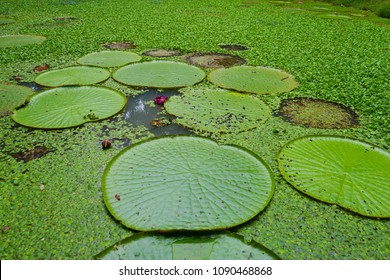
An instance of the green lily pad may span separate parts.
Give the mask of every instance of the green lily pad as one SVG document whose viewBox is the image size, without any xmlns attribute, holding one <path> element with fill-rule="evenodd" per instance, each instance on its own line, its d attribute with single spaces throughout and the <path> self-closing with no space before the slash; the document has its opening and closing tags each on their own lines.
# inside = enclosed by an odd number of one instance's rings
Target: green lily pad
<svg viewBox="0 0 390 280">
<path fill-rule="evenodd" d="M 224 132 L 235 133 L 252 129 L 258 126 L 266 121 L 270 115 L 271 111 L 267 105 L 257 98 L 249 95 L 232 92 L 222 91 L 201 91 L 197 92 L 192 92 L 179 96 L 173 96 L 164 104 L 165 108 L 169 114 L 174 115 L 178 117 L 175 121 L 184 126 L 210 132 Z"/>
<path fill-rule="evenodd" d="M 237 66 L 225 69 L 218 69 L 211 72 L 208 76 L 208 80 L 217 86 L 228 89 L 232 89 L 237 91 L 262 94 L 269 93 L 274 94 L 287 92 L 292 90 L 298 86 L 298 85 L 293 76 L 280 70 L 265 67 L 243 66 Z"/>
<path fill-rule="evenodd" d="M 141 61 L 142 57 L 135 53 L 123 51 L 100 51 L 102 52 L 97 52 L 86 55 L 77 60 L 77 63 L 84 65 L 88 65 L 102 67 L 116 67 L 125 65 L 134 62 Z"/>
<path fill-rule="evenodd" d="M 102 184 L 104 201 L 111 214 L 128 228 L 144 231 L 204 230 L 227 228 L 240 224 L 252 218 L 265 208 L 273 195 L 274 187 L 273 177 L 265 163 L 257 156 L 242 148 L 234 146 L 220 146 L 215 142 L 206 138 L 185 136 L 162 137 L 144 141 L 123 150 L 111 161 L 104 172 Z"/>
<path fill-rule="evenodd" d="M 390 153 L 366 143 L 357 140 L 332 136 L 311 136 L 297 139 L 284 146 L 277 158 L 280 170 L 284 178 L 297 189 L 314 198 L 328 203 L 335 204 L 365 216 L 386 218 L 390 216 Z"/>
<path fill-rule="evenodd" d="M 66 87 L 51 89 L 32 96 L 26 106 L 14 111 L 11 116 L 14 121 L 22 125 L 35 128 L 52 129 L 64 128 L 77 126 L 91 121 L 95 121 L 107 118 L 119 112 L 126 105 L 126 97 L 119 92 L 108 88 L 92 86 L 84 86 L 80 87 Z"/>
<path fill-rule="evenodd" d="M 22 86 L 20 86 L 12 84 L 4 83 L 0 83 L 0 116 L 9 114 L 12 110 L 25 103 L 27 97 L 35 93 L 32 89 Z"/>
<path fill-rule="evenodd" d="M 319 17 L 329 19 L 351 19 L 351 17 L 346 15 L 338 14 L 321 14 L 323 15 L 319 15 Z"/>
<path fill-rule="evenodd" d="M 5 17 L 0 16 L 0 25 L 14 23 L 16 22 L 13 18 Z"/>
<path fill-rule="evenodd" d="M 61 69 L 44 72 L 40 74 L 35 78 L 35 82 L 38 84 L 49 87 L 56 87 L 68 85 L 90 85 L 94 84 L 99 83 L 106 80 L 110 77 L 110 73 L 108 70 L 96 67 L 86 66 L 74 66 Z"/>
<path fill-rule="evenodd" d="M 225 260 L 275 260 L 280 258 L 269 250 L 261 245 L 253 242 L 246 244 L 239 235 L 223 232 L 220 233 L 216 233 L 200 235 L 186 235 L 146 233 L 139 233 L 119 242 L 96 256 L 95 259 L 112 260 Z"/>
<path fill-rule="evenodd" d="M 0 48 L 11 47 L 16 47 L 28 45 L 42 43 L 45 39 L 46 41 L 46 37 L 34 35 L 6 35 L 4 36 L 0 36 Z"/>
<path fill-rule="evenodd" d="M 136 86 L 141 86 L 159 88 L 178 88 L 193 85 L 203 80 L 206 74 L 199 68 L 184 63 L 167 61 L 152 61 L 150 62 L 138 63 L 125 66 L 114 72 L 113 77 L 117 81 L 127 85 Z"/>
</svg>

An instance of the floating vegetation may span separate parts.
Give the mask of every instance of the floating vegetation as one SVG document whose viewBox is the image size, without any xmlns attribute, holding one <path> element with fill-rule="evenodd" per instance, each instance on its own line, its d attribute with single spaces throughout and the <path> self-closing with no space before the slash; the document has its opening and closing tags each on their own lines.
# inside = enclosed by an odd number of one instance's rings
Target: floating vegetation
<svg viewBox="0 0 390 280">
<path fill-rule="evenodd" d="M 35 128 L 50 129 L 57 129 L 77 126 L 91 121 L 95 121 L 107 118 L 119 112 L 125 105 L 126 101 L 126 97 L 122 94 L 114 90 L 108 88 L 92 86 L 84 86 L 82 87 L 64 87 L 51 89 L 37 94 L 31 97 L 27 105 L 13 112 L 11 116 L 14 121 L 22 125 Z"/>
<path fill-rule="evenodd" d="M 32 160 L 40 158 L 52 151 L 43 146 L 38 146 L 33 149 L 16 153 L 11 153 L 10 155 L 17 160 L 21 161 L 28 162 Z"/>
<path fill-rule="evenodd" d="M 202 137 L 182 136 L 170 137 L 166 136 L 147 140 L 131 146 L 121 151 L 108 165 L 104 173 L 102 183 L 104 201 L 111 214 L 124 225 L 132 229 L 144 231 L 199 230 L 207 230 L 227 228 L 243 223 L 252 218 L 265 208 L 273 195 L 274 187 L 274 180 L 267 165 L 257 156 L 242 148 L 235 146 L 220 146 L 215 142 Z"/>
<path fill-rule="evenodd" d="M 134 86 L 161 88 L 178 88 L 193 85 L 203 80 L 206 74 L 200 69 L 194 66 L 179 62 L 165 61 L 152 61 L 148 62 L 138 63 L 125 66 L 119 69 L 113 73 L 113 78 L 119 82 L 127 85 Z"/>
<path fill-rule="evenodd" d="M 171 98 L 165 103 L 165 107 L 168 113 L 178 117 L 175 121 L 181 125 L 203 131 L 223 133 L 236 133 L 252 129 L 260 125 L 266 121 L 270 115 L 270 109 L 260 100 L 255 97 L 239 93 L 224 91 L 209 91 L 196 91 L 187 93 L 181 96 L 175 96 Z"/>
<path fill-rule="evenodd" d="M 78 63 L 82 65 L 86 65 L 102 67 L 117 67 L 125 65 L 134 62 L 140 61 L 143 58 L 137 54 L 131 52 L 121 51 L 101 51 L 99 52 L 92 53 L 84 56 L 77 60 L 77 64 Z"/>
<path fill-rule="evenodd" d="M 234 51 L 242 51 L 249 50 L 249 47 L 243 45 L 235 44 L 221 44 L 218 46 L 222 48 L 222 49 Z"/>
<path fill-rule="evenodd" d="M 201 67 L 206 68 L 224 68 L 231 67 L 237 65 L 242 65 L 246 63 L 244 59 L 236 55 L 227 54 L 219 53 L 194 53 L 183 56 L 182 58 L 191 64 Z"/>
<path fill-rule="evenodd" d="M 319 99 L 298 97 L 298 98 L 287 99 L 283 100 L 276 114 L 289 122 L 307 127 L 330 129 L 342 129 L 355 127 L 359 126 L 358 115 L 349 108 L 341 104 L 336 103 Z"/>
<path fill-rule="evenodd" d="M 110 49 L 121 49 L 119 50 L 128 49 L 133 49 L 137 48 L 137 44 L 136 46 L 133 42 L 113 42 L 111 43 L 106 43 L 102 45 L 102 47 Z"/>
<path fill-rule="evenodd" d="M 3 36 L 0 36 L 0 48 L 25 46 L 32 44 L 37 44 L 41 43 L 46 40 L 46 37 L 34 35 L 7 35 Z"/>
<path fill-rule="evenodd" d="M 277 69 L 265 67 L 243 66 L 236 66 L 230 68 L 213 70 L 208 76 L 208 80 L 218 86 L 223 88 L 237 90 L 237 91 L 262 94 L 272 94 L 288 92 L 295 88 L 299 85 L 292 75 Z"/>
<path fill-rule="evenodd" d="M 329 19 L 353 19 L 349 16 L 341 14 L 332 13 L 330 14 L 320 14 L 319 17 Z"/>
<path fill-rule="evenodd" d="M 147 233 L 139 233 L 119 242 L 96 256 L 95 259 L 112 260 L 221 260 L 225 259 L 228 260 L 232 259 L 237 260 L 274 260 L 280 258 L 263 246 L 255 242 L 247 243 L 238 235 L 222 231 L 221 232 L 202 234 L 169 234 Z"/>
<path fill-rule="evenodd" d="M 88 66 L 73 66 L 61 69 L 49 71 L 38 75 L 35 79 L 35 82 L 40 85 L 50 87 L 56 87 L 68 85 L 90 85 L 94 84 L 99 83 L 108 79 L 111 74 L 108 70 L 96 67 Z"/>
<path fill-rule="evenodd" d="M 34 94 L 34 91 L 29 88 L 22 86 L 9 83 L 0 83 L 0 117 L 11 113 L 11 111 L 20 106 L 23 105 L 28 97 Z"/>
<path fill-rule="evenodd" d="M 302 192 L 314 198 L 328 203 L 335 204 L 365 216 L 386 218 L 390 217 L 390 182 L 389 178 L 390 162 L 390 154 L 367 143 L 352 139 L 333 136 L 309 136 L 294 140 L 284 146 L 278 156 L 279 169 L 283 177 L 293 186 Z"/>
<path fill-rule="evenodd" d="M 12 23 L 15 23 L 16 21 L 12 18 L 0 16 L 0 25 L 8 24 Z"/>
<path fill-rule="evenodd" d="M 179 56 L 183 54 L 181 52 L 176 50 L 160 49 L 154 49 L 147 51 L 142 54 L 146 56 L 157 57 L 166 57 Z"/>
</svg>

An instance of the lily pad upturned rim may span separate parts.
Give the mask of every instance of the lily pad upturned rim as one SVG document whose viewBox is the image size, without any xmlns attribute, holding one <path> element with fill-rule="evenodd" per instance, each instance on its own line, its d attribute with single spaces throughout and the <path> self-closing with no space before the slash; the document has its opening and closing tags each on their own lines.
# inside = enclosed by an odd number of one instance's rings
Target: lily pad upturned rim
<svg viewBox="0 0 390 280">
<path fill-rule="evenodd" d="M 207 241 L 211 239 L 215 241 L 220 238 L 232 238 L 242 244 L 244 248 L 240 248 L 240 252 L 226 250 L 222 250 L 226 257 L 210 258 L 201 258 L 204 260 L 220 260 L 227 259 L 226 255 L 231 259 L 244 259 L 231 257 L 236 253 L 247 254 L 252 252 L 244 250 L 250 247 L 263 253 L 268 256 L 273 260 L 280 260 L 280 257 L 272 251 L 260 243 L 254 241 L 246 242 L 243 236 L 235 233 L 232 233 L 226 230 L 218 230 L 214 231 L 208 231 L 207 233 L 197 232 L 171 232 L 167 233 L 145 232 L 139 232 L 119 241 L 113 245 L 108 247 L 93 257 L 96 260 L 117 260 L 121 259 L 118 253 L 113 256 L 109 257 L 111 251 L 117 252 L 118 249 L 122 247 L 126 247 L 130 243 L 137 242 L 145 238 L 152 238 L 166 240 L 167 244 L 163 245 L 159 243 L 148 243 L 152 246 L 143 246 L 140 248 L 144 248 L 149 251 L 149 257 L 145 256 L 144 252 L 140 252 L 136 251 L 132 252 L 135 257 L 139 252 L 142 259 L 155 260 L 168 260 L 175 259 L 171 251 L 169 254 L 173 258 L 162 258 L 160 246 L 165 246 L 168 248 L 173 250 L 172 244 L 185 244 L 192 240 L 194 241 L 192 244 L 198 243 L 203 244 L 202 240 Z M 150 253 L 154 251 L 160 256 L 157 258 L 151 258 Z M 214 252 L 214 254 L 219 256 L 222 254 L 216 254 L 213 246 L 210 252 Z M 129 254 L 129 249 L 124 248 L 125 252 Z M 266 259 L 268 258 L 255 258 L 252 260 Z M 189 258 L 187 259 L 200 260 L 200 258 Z M 133 258 L 124 258 L 127 260 L 131 260 Z M 181 259 L 184 260 L 183 258 L 178 258 L 177 260 Z"/>
<path fill-rule="evenodd" d="M 277 155 L 277 162 L 278 168 L 283 178 L 291 185 L 305 195 L 318 201 L 325 202 L 325 203 L 337 205 L 347 210 L 357 214 L 371 218 L 390 218 L 390 214 L 387 216 L 380 216 L 370 215 L 367 213 L 363 213 L 342 205 L 338 204 L 337 202 L 325 200 L 321 198 L 301 190 L 300 187 L 301 185 L 298 186 L 296 183 L 292 182 L 288 175 L 293 176 L 293 174 L 289 174 L 284 171 L 281 167 L 281 161 L 280 159 L 285 149 L 295 142 L 296 142 L 308 139 L 311 143 L 312 139 L 319 139 L 323 138 L 325 139 L 329 138 L 333 140 L 344 140 L 356 143 L 362 145 L 366 146 L 368 149 L 372 149 L 378 151 L 382 154 L 386 154 L 390 159 L 390 153 L 375 145 L 366 141 L 350 137 L 337 135 L 323 134 L 325 135 L 307 135 L 296 138 L 289 141 L 283 145 Z"/>
<path fill-rule="evenodd" d="M 73 66 L 69 66 L 57 69 L 50 70 L 41 72 L 35 77 L 34 82 L 42 86 L 48 87 L 49 88 L 53 88 L 67 86 L 86 86 L 90 85 L 90 86 L 101 83 L 105 81 L 111 77 L 111 72 L 108 70 L 104 68 L 94 66 L 84 65 L 71 65 Z M 105 72 L 105 75 L 98 79 L 92 80 L 90 82 L 86 82 L 80 83 L 81 82 L 63 83 L 53 84 L 39 82 L 39 78 L 40 79 L 45 76 L 52 75 L 54 74 L 52 73 L 64 72 L 70 69 L 87 69 Z"/>
<path fill-rule="evenodd" d="M 227 144 L 223 145 L 209 138 L 201 136 L 196 136 L 182 135 L 167 135 L 154 137 L 141 141 L 121 150 L 118 154 L 116 154 L 106 166 L 102 178 L 102 189 L 104 202 L 107 208 L 113 217 L 121 222 L 125 226 L 134 230 L 149 232 L 162 232 L 166 233 L 181 232 L 188 232 L 193 231 L 193 232 L 223 230 L 242 224 L 250 220 L 256 216 L 268 206 L 274 194 L 275 188 L 275 179 L 272 171 L 268 164 L 259 156 L 250 150 L 240 146 L 232 144 Z M 187 226 L 186 228 L 168 228 L 160 229 L 140 227 L 135 226 L 123 221 L 109 203 L 110 199 L 107 192 L 107 178 L 110 171 L 119 158 L 130 150 L 139 147 L 145 143 L 149 143 L 158 140 L 179 138 L 178 137 L 204 140 L 215 144 L 219 147 L 224 147 L 237 149 L 245 152 L 258 161 L 267 172 L 271 184 L 270 191 L 267 198 L 261 207 L 258 208 L 256 212 L 239 222 L 228 226 L 223 226 L 208 228 L 192 228 Z"/>
<path fill-rule="evenodd" d="M 11 114 L 12 120 L 20 125 L 36 129 L 49 130 L 63 129 L 68 128 L 77 127 L 85 124 L 89 122 L 101 121 L 109 118 L 117 114 L 125 107 L 127 100 L 126 96 L 121 92 L 115 89 L 109 87 L 97 85 L 86 85 L 82 86 L 67 86 L 50 88 L 46 90 L 38 92 L 32 95 L 27 98 L 27 102 L 22 106 L 15 109 Z M 51 127 L 33 126 L 24 124 L 14 118 L 14 115 L 17 114 L 18 110 L 23 108 L 27 106 L 31 99 L 43 94 L 47 93 L 49 91 L 53 91 L 67 89 L 82 89 L 84 88 L 93 88 L 106 90 L 114 92 L 118 95 L 122 97 L 123 101 L 122 107 L 113 114 L 109 116 L 92 120 L 93 119 L 86 120 L 81 123 L 77 124 L 58 127 Z"/>
</svg>

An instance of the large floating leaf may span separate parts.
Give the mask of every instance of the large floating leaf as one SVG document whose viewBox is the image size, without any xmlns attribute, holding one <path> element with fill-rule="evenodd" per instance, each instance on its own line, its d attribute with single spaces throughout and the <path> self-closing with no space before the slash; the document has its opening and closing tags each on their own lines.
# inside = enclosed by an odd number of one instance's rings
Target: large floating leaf
<svg viewBox="0 0 390 280">
<path fill-rule="evenodd" d="M 123 94 L 108 88 L 87 86 L 81 87 L 67 87 L 51 89 L 37 94 L 31 97 L 27 105 L 20 109 L 15 111 L 11 116 L 16 122 L 25 126 L 48 129 L 72 127 L 80 125 L 87 122 L 94 121 L 110 117 L 120 111 L 124 106 L 126 102 L 126 98 Z"/>
<path fill-rule="evenodd" d="M 308 195 L 325 202 L 339 205 L 362 215 L 376 217 L 390 217 L 390 153 L 366 143 L 351 139 L 332 136 L 312 136 L 297 139 L 284 146 L 278 156 L 279 168 L 284 178 L 296 188 Z"/>
<path fill-rule="evenodd" d="M 148 231 L 159 230 L 163 231 L 176 230 L 202 230 L 226 228 L 240 224 L 250 219 L 263 210 L 270 200 L 274 189 L 273 178 L 267 166 L 261 159 L 240 147 L 232 146 L 220 146 L 216 143 L 205 138 L 185 136 L 154 138 L 132 146 L 119 153 L 110 163 L 105 170 L 103 178 L 103 192 L 104 200 L 110 212 L 127 227 L 138 230 Z"/>
<path fill-rule="evenodd" d="M 62 69 L 45 72 L 39 75 L 35 78 L 35 82 L 38 84 L 49 87 L 55 87 L 67 85 L 89 85 L 98 83 L 104 81 L 110 77 L 110 73 L 108 70 L 96 67 L 84 66 L 74 66 Z"/>
<path fill-rule="evenodd" d="M 281 93 L 290 91 L 298 86 L 298 85 L 293 76 L 285 72 L 275 69 L 264 67 L 242 66 L 236 66 L 225 69 L 218 69 L 211 72 L 208 77 L 209 81 L 220 87 L 244 92 L 255 93 Z"/>
<path fill-rule="evenodd" d="M 165 61 L 152 61 L 150 62 L 138 63 L 125 66 L 119 69 L 113 74 L 113 78 L 119 82 L 133 86 L 143 86 L 159 88 L 176 88 L 188 86 L 195 84 L 203 80 L 206 74 L 200 69 L 194 66 L 188 65 L 184 63 Z"/>
<path fill-rule="evenodd" d="M 84 56 L 77 60 L 78 64 L 87 65 L 103 67 L 116 67 L 125 65 L 134 62 L 140 61 L 143 58 L 137 54 L 131 52 L 121 51 L 103 51 L 99 52 L 88 54 Z"/>
<path fill-rule="evenodd" d="M 184 235 L 139 233 L 119 242 L 96 256 L 95 259 L 114 260 L 225 260 L 271 260 L 280 259 L 275 254 L 259 244 L 253 242 L 249 244 L 245 243 L 238 235 L 222 232 L 218 233 L 199 235 Z"/>
<path fill-rule="evenodd" d="M 0 83 L 0 116 L 5 115 L 9 113 L 14 109 L 24 103 L 27 97 L 35 93 L 32 89 L 23 86 L 13 85 L 15 84 Z"/>
<path fill-rule="evenodd" d="M 260 100 L 254 97 L 239 93 L 222 91 L 201 91 L 188 93 L 181 96 L 175 96 L 171 98 L 165 103 L 165 107 L 168 113 L 177 116 L 177 122 L 185 126 L 205 131 L 214 132 L 238 132 L 248 130 L 256 127 L 266 121 L 270 115 L 270 109 Z"/>
<path fill-rule="evenodd" d="M 45 38 L 47 37 L 32 35 L 7 35 L 3 36 L 0 36 L 0 48 L 5 47 L 14 47 L 23 46 L 27 45 L 40 43 L 47 39 Z"/>
</svg>

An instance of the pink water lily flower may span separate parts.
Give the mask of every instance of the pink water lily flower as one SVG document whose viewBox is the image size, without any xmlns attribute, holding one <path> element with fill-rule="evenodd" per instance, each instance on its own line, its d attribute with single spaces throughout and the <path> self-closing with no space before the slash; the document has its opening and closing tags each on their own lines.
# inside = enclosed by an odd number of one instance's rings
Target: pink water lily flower
<svg viewBox="0 0 390 280">
<path fill-rule="evenodd" d="M 158 105 L 162 105 L 169 99 L 165 96 L 156 96 L 158 97 L 154 98 L 154 103 Z"/>
</svg>

